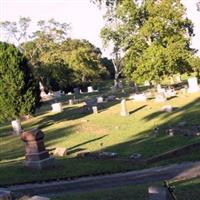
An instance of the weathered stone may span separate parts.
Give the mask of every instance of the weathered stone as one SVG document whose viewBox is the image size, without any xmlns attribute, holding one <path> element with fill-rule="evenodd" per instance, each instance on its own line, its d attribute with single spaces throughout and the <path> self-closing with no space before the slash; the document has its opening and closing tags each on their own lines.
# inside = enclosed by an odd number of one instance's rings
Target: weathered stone
<svg viewBox="0 0 200 200">
<path fill-rule="evenodd" d="M 54 152 L 53 155 L 56 156 L 62 157 L 67 155 L 67 148 L 57 147 Z"/>
<path fill-rule="evenodd" d="M 51 105 L 52 107 L 52 112 L 62 112 L 63 111 L 62 107 L 62 103 L 55 103 Z"/>
<path fill-rule="evenodd" d="M 46 151 L 43 140 L 44 136 L 43 132 L 41 130 L 37 129 L 32 129 L 32 130 L 24 132 L 21 134 L 21 138 L 25 143 L 26 157 L 25 155 L 26 161 L 25 159 L 24 165 L 28 167 L 28 168 L 39 169 L 48 168 L 53 166 L 54 165 L 53 158 L 49 156 L 49 155 L 48 151 Z"/>
</svg>

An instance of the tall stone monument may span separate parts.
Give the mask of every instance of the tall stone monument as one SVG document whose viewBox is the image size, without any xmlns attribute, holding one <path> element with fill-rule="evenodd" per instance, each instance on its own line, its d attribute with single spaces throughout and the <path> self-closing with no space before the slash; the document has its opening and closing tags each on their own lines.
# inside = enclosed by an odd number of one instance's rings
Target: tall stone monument
<svg viewBox="0 0 200 200">
<path fill-rule="evenodd" d="M 121 102 L 120 115 L 123 116 L 129 116 L 129 112 L 127 110 L 126 104 L 126 100 L 124 99 L 122 99 Z"/>
<path fill-rule="evenodd" d="M 41 130 L 36 128 L 29 131 L 24 132 L 21 134 L 21 138 L 25 143 L 25 148 L 26 152 L 24 165 L 29 168 L 35 169 L 39 169 L 49 168 L 54 166 L 54 159 L 51 157 L 50 156 L 48 152 L 45 148 L 43 138 L 44 140 L 44 134 Z"/>
</svg>

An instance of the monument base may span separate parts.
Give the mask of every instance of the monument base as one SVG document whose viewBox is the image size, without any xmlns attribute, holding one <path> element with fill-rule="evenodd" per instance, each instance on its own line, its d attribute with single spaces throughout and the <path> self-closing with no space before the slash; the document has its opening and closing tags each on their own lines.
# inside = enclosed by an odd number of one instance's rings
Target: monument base
<svg viewBox="0 0 200 200">
<path fill-rule="evenodd" d="M 54 162 L 54 158 L 52 157 L 47 158 L 42 160 L 34 161 L 27 161 L 29 160 L 24 161 L 23 165 L 24 163 L 24 167 L 25 166 L 31 169 L 37 169 L 39 170 L 46 169 L 54 167 L 55 163 Z"/>
</svg>

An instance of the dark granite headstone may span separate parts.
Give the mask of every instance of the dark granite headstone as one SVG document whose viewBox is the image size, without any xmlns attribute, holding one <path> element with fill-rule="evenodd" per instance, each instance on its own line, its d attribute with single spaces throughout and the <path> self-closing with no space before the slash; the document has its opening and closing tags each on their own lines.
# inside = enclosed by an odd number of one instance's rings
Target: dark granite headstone
<svg viewBox="0 0 200 200">
<path fill-rule="evenodd" d="M 44 140 L 44 135 L 42 131 L 41 130 L 36 128 L 29 131 L 23 132 L 21 135 L 21 139 L 25 142 L 26 156 L 25 160 L 24 165 L 30 168 L 37 169 L 49 168 L 53 166 L 54 164 L 54 159 L 51 157 L 50 156 L 48 152 L 45 148 L 43 138 Z"/>
</svg>

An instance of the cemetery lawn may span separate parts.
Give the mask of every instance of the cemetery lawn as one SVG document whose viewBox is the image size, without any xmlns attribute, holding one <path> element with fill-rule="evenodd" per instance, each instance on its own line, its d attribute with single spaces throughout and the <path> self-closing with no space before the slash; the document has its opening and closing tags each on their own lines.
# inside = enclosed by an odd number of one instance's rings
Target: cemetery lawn
<svg viewBox="0 0 200 200">
<path fill-rule="evenodd" d="M 170 137 L 165 130 L 181 122 L 187 122 L 189 127 L 200 124 L 200 94 L 192 94 L 180 95 L 163 103 L 155 103 L 153 99 L 143 102 L 135 102 L 131 100 L 127 100 L 127 107 L 130 113 L 129 117 L 122 117 L 119 115 L 120 109 L 120 99 L 112 102 L 103 103 L 98 114 L 82 113 L 81 110 L 83 103 L 68 106 L 66 97 L 61 98 L 64 103 L 64 111 L 61 113 L 52 113 L 50 103 L 42 105 L 37 114 L 30 119 L 22 123 L 23 128 L 27 130 L 41 125 L 41 129 L 45 134 L 45 145 L 51 154 L 56 147 L 64 147 L 68 149 L 68 155 L 61 158 L 55 158 L 55 168 L 53 169 L 34 172 L 23 167 L 22 163 L 24 159 L 25 151 L 24 144 L 18 136 L 10 135 L 11 127 L 7 124 L 0 124 L 0 185 L 3 186 L 12 184 L 63 179 L 94 175 L 105 174 L 132 170 L 161 165 L 194 160 L 199 160 L 200 150 L 195 150 L 194 152 L 162 161 L 146 165 L 134 164 L 128 161 L 130 157 L 133 153 L 140 153 L 144 159 L 193 143 L 200 142 L 199 136 L 186 136 L 180 134 Z M 106 151 L 119 153 L 117 159 L 111 159 L 77 158 L 77 154 L 85 151 L 94 152 L 101 152 Z M 171 113 L 160 112 L 161 106 L 169 104 L 177 108 Z M 154 128 L 158 128 L 158 134 L 154 135 Z"/>
<path fill-rule="evenodd" d="M 92 192 L 88 192 L 69 194 L 64 194 L 61 196 L 54 197 L 53 200 L 66 200 L 64 199 L 73 200 L 94 200 L 92 199 L 99 200 L 103 199 L 106 200 L 125 200 L 123 199 L 130 200 L 143 200 L 148 199 L 148 188 L 150 185 L 154 185 L 161 186 L 164 184 L 160 182 L 157 183 L 141 185 L 136 185 L 111 189 L 101 190 Z M 190 180 L 173 183 L 173 182 L 169 185 L 175 186 L 175 192 L 174 192 L 177 198 L 177 199 L 186 200 L 195 200 L 199 199 L 200 192 L 199 190 L 200 178 Z"/>
</svg>

